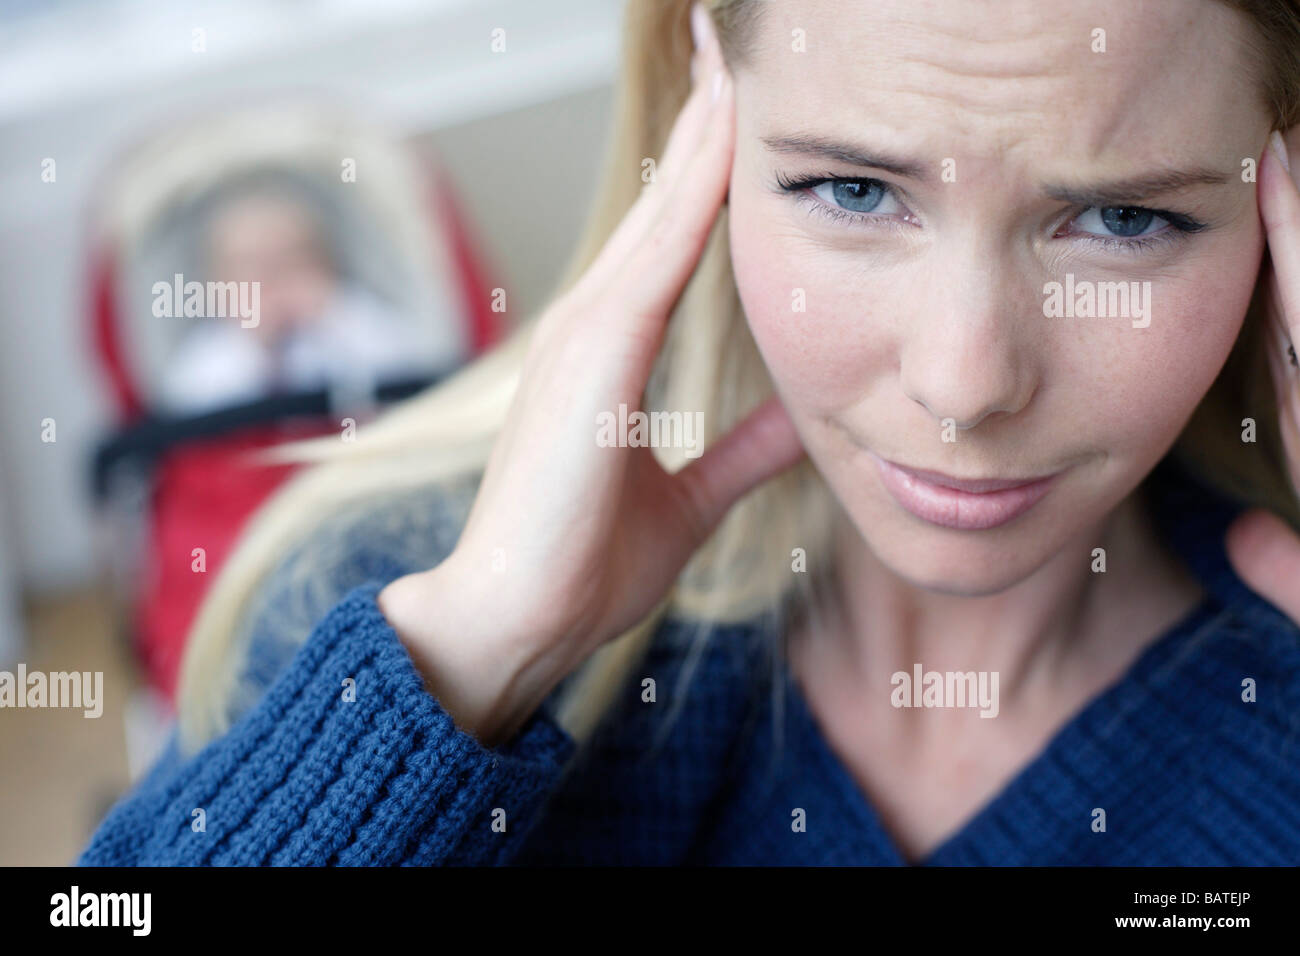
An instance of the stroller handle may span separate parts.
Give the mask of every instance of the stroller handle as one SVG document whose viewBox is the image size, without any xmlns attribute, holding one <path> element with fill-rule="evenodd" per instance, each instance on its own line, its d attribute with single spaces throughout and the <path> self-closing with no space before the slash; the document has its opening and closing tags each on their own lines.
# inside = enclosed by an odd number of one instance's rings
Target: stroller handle
<svg viewBox="0 0 1300 956">
<path fill-rule="evenodd" d="M 120 429 L 96 445 L 92 465 L 92 494 L 96 506 L 102 505 L 108 497 L 114 472 L 128 463 L 144 470 L 173 447 L 193 441 L 216 437 L 254 426 L 271 424 L 297 418 L 319 418 L 350 409 L 355 411 L 358 397 L 380 405 L 391 404 L 424 390 L 447 376 L 451 370 L 445 370 L 435 374 L 387 380 L 379 383 L 364 396 L 327 387 L 275 394 L 249 402 L 224 407 L 202 414 L 181 416 L 151 413 Z"/>
</svg>

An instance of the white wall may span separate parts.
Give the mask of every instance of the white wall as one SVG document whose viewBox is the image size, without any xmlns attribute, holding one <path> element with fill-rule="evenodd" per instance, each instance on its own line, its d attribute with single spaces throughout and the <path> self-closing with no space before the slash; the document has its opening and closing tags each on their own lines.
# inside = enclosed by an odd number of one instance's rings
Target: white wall
<svg viewBox="0 0 1300 956">
<path fill-rule="evenodd" d="M 587 206 L 606 129 L 609 88 L 616 68 L 622 5 L 618 0 L 398 0 L 174 4 L 141 0 L 69 5 L 47 21 L 0 32 L 0 172 L 0 489 L 0 616 L 2 634 L 6 572 L 21 588 L 44 591 L 87 581 L 95 568 L 86 488 L 91 447 L 110 419 L 106 397 L 93 360 L 86 325 L 87 212 L 100 176 L 122 148 L 161 116 L 178 109 L 199 113 L 212 103 L 239 102 L 282 90 L 324 92 L 343 106 L 354 104 L 441 148 L 493 259 L 526 304 L 548 286 Z M 41 183 L 41 162 L 48 156 L 57 161 L 57 182 Z M 488 47 L 493 29 L 505 30 L 506 52 L 494 53 Z M 41 421 L 55 419 L 58 441 L 41 443 Z M 203 28 L 206 52 L 192 50 L 194 28 Z"/>
<path fill-rule="evenodd" d="M 4 507 L 6 499 L 2 473 L 0 475 L 0 669 L 9 669 L 21 657 L 26 643 L 21 627 L 21 619 L 18 612 L 16 586 L 10 553 L 4 545 L 11 538 L 3 532 L 3 520 L 8 510 Z"/>
</svg>

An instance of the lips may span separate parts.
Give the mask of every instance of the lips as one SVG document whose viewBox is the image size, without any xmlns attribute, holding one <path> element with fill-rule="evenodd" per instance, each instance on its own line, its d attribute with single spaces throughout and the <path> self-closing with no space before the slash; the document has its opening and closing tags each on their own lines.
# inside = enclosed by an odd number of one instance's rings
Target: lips
<svg viewBox="0 0 1300 956">
<path fill-rule="evenodd" d="M 1060 473 L 1035 478 L 1003 479 L 960 479 L 937 472 L 908 468 L 871 454 L 880 471 L 883 484 L 900 506 L 917 518 L 938 526 L 961 530 L 986 530 L 1008 523 L 1026 512 L 1045 496 Z"/>
</svg>

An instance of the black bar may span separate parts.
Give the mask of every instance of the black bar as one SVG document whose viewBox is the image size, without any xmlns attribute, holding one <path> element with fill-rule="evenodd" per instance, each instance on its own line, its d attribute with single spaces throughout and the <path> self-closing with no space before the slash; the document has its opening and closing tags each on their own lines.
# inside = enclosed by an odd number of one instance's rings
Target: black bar
<svg viewBox="0 0 1300 956">
<path fill-rule="evenodd" d="M 521 868 L 432 870 L 141 869 L 0 869 L 9 886 L 0 895 L 0 922 L 7 942 L 78 934 L 83 942 L 135 940 L 131 927 L 54 927 L 58 895 L 105 893 L 150 893 L 150 938 L 187 943 L 261 938 L 330 946 L 354 937 L 377 945 L 409 935 L 435 949 L 453 938 L 499 942 L 511 929 L 554 942 L 592 927 L 591 919 L 617 918 L 630 938 L 654 937 L 669 945 L 666 926 L 685 922 L 731 941 L 781 928 L 783 938 L 801 938 L 817 947 L 832 935 L 860 941 L 863 950 L 900 939 L 918 944 L 908 951 L 931 952 L 933 942 L 950 939 L 984 947 L 1010 940 L 1034 941 L 1053 949 L 1087 940 L 1186 943 L 1193 939 L 1212 940 L 1217 952 L 1240 942 L 1289 938 L 1294 930 L 1295 870 L 1279 868 L 1070 868 L 907 869 L 889 869 L 552 869 Z M 1194 927 L 1161 924 L 1202 917 L 1246 920 L 1249 925 Z M 1117 919 L 1153 917 L 1154 926 L 1117 925 Z M 1167 902 L 1137 902 L 1141 893 Z"/>
</svg>

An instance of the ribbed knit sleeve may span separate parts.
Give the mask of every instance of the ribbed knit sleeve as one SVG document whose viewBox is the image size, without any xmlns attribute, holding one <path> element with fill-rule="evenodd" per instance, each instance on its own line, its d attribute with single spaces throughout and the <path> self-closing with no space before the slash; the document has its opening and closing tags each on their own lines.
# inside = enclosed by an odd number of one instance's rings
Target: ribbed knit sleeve
<svg viewBox="0 0 1300 956">
<path fill-rule="evenodd" d="M 439 865 L 507 863 L 513 857 L 572 754 L 575 742 L 542 708 L 506 745 L 489 749 L 458 727 L 425 687 L 407 651 L 378 608 L 376 598 L 383 585 L 372 581 L 353 589 L 322 620 L 263 697 L 227 733 L 164 776 L 155 775 L 111 810 L 79 860 L 80 865 Z"/>
</svg>

